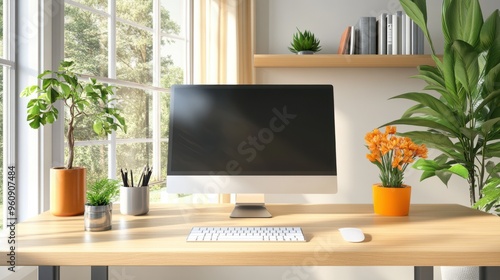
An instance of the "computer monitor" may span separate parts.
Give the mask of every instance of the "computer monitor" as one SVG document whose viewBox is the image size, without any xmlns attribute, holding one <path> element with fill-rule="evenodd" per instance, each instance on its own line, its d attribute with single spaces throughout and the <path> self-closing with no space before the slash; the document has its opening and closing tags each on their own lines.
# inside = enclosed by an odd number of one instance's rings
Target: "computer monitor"
<svg viewBox="0 0 500 280">
<path fill-rule="evenodd" d="M 167 193 L 211 193 L 294 194 L 337 193 L 337 177 L 333 85 L 177 85 L 172 87 L 170 105 L 170 112 L 167 175 Z M 241 217 L 256 216 L 271 217 L 262 202 L 257 204 L 237 202 L 231 217 Z"/>
</svg>

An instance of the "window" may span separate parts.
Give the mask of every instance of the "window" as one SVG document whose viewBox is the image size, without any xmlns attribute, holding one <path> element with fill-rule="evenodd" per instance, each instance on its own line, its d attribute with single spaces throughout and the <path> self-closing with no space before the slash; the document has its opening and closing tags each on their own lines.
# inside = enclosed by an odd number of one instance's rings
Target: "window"
<svg viewBox="0 0 500 280">
<path fill-rule="evenodd" d="M 106 138 L 100 138 L 93 133 L 91 124 L 85 119 L 81 120 L 76 136 L 75 160 L 74 165 L 87 167 L 88 180 L 109 176 L 117 178 L 121 168 L 126 168 L 138 174 L 145 165 L 153 167 L 153 181 L 165 180 L 167 151 L 169 88 L 172 84 L 190 83 L 189 68 L 189 19 L 190 1 L 166 0 L 65 0 L 64 53 L 65 59 L 74 61 L 79 73 L 95 77 L 102 82 L 112 84 L 118 87 L 116 94 L 116 106 L 121 109 L 127 122 L 128 130 L 126 134 L 119 130 Z M 160 184 L 151 194 L 152 202 L 160 199 L 159 187 L 164 185 Z"/>
<path fill-rule="evenodd" d="M 15 176 L 9 176 L 9 170 L 15 167 L 14 154 L 14 109 L 14 103 L 12 91 L 14 76 L 14 54 L 11 42 L 12 42 L 13 26 L 12 18 L 13 10 L 13 2 L 9 0 L 0 0 L 0 20 L 1 24 L 0 35 L 0 159 L 2 163 L 0 166 L 0 174 L 2 174 L 2 180 L 0 180 L 0 229 L 2 229 L 7 216 L 7 212 L 4 203 L 7 198 L 7 189 L 12 188 L 15 184 Z"/>
</svg>

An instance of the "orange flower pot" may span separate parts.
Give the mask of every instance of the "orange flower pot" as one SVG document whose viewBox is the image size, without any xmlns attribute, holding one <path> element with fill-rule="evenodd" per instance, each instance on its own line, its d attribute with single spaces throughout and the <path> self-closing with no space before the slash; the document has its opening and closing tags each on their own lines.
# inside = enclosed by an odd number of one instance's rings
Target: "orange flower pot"
<svg viewBox="0 0 500 280">
<path fill-rule="evenodd" d="M 377 214 L 387 216 L 407 216 L 409 212 L 410 201 L 411 195 L 411 186 L 405 186 L 401 188 L 396 188 L 384 187 L 379 184 L 375 184 L 372 186 L 373 194 L 373 200 L 374 212 Z"/>
<path fill-rule="evenodd" d="M 83 215 L 84 211 L 86 186 L 86 169 L 82 167 L 78 167 L 71 169 L 67 169 L 60 167 L 50 168 L 50 213 L 56 216 L 72 216 Z"/>
</svg>

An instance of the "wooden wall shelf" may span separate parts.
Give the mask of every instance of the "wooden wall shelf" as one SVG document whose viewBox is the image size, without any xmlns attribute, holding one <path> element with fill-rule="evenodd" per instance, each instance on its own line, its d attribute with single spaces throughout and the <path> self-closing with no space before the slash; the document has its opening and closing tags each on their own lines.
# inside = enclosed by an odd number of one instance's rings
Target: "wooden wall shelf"
<svg viewBox="0 0 500 280">
<path fill-rule="evenodd" d="M 254 67 L 259 68 L 413 68 L 422 65 L 436 65 L 430 55 L 348 55 L 326 54 L 303 55 L 285 54 L 254 54 Z"/>
</svg>

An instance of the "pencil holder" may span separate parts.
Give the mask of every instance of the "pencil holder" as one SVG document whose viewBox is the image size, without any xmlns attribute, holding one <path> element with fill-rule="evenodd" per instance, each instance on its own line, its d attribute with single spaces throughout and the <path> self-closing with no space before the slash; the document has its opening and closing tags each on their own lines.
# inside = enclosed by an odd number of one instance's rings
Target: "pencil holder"
<svg viewBox="0 0 500 280">
<path fill-rule="evenodd" d="M 120 210 L 121 214 L 128 215 L 146 215 L 149 211 L 149 186 L 135 187 L 126 187 L 122 186 L 120 189 Z"/>
</svg>

